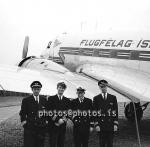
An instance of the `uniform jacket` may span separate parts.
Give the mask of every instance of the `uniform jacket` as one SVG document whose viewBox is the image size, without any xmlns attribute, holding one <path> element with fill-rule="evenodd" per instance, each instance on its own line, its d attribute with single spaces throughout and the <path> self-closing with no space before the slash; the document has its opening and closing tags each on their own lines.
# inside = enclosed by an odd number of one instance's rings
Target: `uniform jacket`
<svg viewBox="0 0 150 147">
<path fill-rule="evenodd" d="M 80 103 L 79 98 L 75 98 L 77 99 L 72 100 L 72 111 L 74 111 L 78 113 L 82 112 L 84 113 L 80 113 L 82 114 L 77 116 L 73 115 L 72 119 L 74 124 L 74 126 L 86 126 L 87 124 L 88 128 L 90 126 L 90 122 L 92 122 L 92 118 L 90 113 L 89 115 L 89 111 L 91 114 L 92 108 L 92 100 L 88 98 L 84 98 L 83 102 L 81 102 Z M 74 112 L 73 113 L 74 115 Z"/>
<path fill-rule="evenodd" d="M 47 102 L 47 101 L 45 97 L 41 96 L 39 96 L 39 103 L 36 102 L 32 94 L 31 96 L 24 98 L 22 101 L 21 109 L 19 115 L 20 113 L 20 116 L 21 122 L 26 120 L 27 122 L 24 126 L 24 128 L 33 129 L 33 130 L 36 129 L 42 128 L 41 129 L 46 127 L 46 116 L 39 117 L 39 112 L 48 109 L 46 108 Z"/>
<path fill-rule="evenodd" d="M 51 117 L 49 117 L 49 122 L 52 122 L 53 120 L 53 124 L 55 122 L 58 122 L 59 119 L 65 116 L 68 117 L 66 112 L 71 108 L 70 101 L 69 99 L 64 96 L 63 95 L 62 100 L 59 100 L 58 95 L 57 97 L 57 93 L 56 95 L 52 96 L 51 95 L 48 99 L 48 110 L 54 112 L 54 111 L 58 113 L 59 112 L 60 112 L 54 120 L 51 119 L 55 116 L 54 115 Z M 63 113 L 62 117 L 61 114 L 61 113 Z"/>
<path fill-rule="evenodd" d="M 100 94 L 94 97 L 93 100 L 93 105 L 94 111 L 95 109 L 98 113 L 97 117 L 95 117 L 95 121 L 98 122 L 99 125 L 101 130 L 109 131 L 113 131 L 114 127 L 114 123 L 115 125 L 118 121 L 118 106 L 116 96 L 112 95 L 108 93 L 107 94 L 107 98 L 105 101 L 104 99 L 102 95 L 103 94 Z"/>
</svg>

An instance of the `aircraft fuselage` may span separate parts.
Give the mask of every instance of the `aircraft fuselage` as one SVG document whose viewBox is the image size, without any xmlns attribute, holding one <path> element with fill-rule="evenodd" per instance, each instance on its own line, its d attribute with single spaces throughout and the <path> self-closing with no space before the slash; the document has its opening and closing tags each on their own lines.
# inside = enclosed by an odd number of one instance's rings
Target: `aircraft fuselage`
<svg viewBox="0 0 150 147">
<path fill-rule="evenodd" d="M 130 34 L 130 35 L 126 33 L 124 34 L 114 34 L 110 33 L 108 34 L 104 33 L 106 34 L 82 35 L 78 35 L 80 36 L 74 35 L 64 35 L 57 38 L 56 40 L 59 41 L 59 45 L 54 44 L 49 50 L 49 57 L 55 61 L 55 60 L 60 62 L 71 71 L 76 71 L 77 68 L 81 65 L 86 63 L 97 64 L 102 64 L 114 66 L 121 66 L 125 68 L 128 68 L 142 71 L 143 72 L 150 73 L 150 40 L 148 36 L 148 34 L 139 34 L 142 35 L 136 34 Z"/>
</svg>

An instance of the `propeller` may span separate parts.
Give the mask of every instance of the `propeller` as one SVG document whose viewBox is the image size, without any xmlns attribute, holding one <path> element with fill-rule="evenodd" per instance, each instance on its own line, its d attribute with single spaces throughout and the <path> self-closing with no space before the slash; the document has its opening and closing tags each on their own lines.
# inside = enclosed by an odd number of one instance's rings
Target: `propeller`
<svg viewBox="0 0 150 147">
<path fill-rule="evenodd" d="M 23 48 L 22 59 L 26 58 L 27 56 L 29 43 L 29 37 L 27 36 L 26 35 Z"/>
</svg>

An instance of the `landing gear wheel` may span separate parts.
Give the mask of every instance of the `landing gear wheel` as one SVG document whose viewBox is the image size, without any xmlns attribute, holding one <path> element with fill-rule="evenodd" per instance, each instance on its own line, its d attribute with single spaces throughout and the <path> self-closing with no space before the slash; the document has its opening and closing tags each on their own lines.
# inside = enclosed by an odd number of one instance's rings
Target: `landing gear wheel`
<svg viewBox="0 0 150 147">
<path fill-rule="evenodd" d="M 135 116 L 133 104 L 131 101 L 130 103 L 126 105 L 124 113 L 125 113 L 125 117 L 126 117 L 128 121 L 133 122 L 135 121 Z M 143 111 L 141 106 L 140 103 L 134 103 L 135 105 L 136 113 L 137 117 L 137 121 L 140 121 L 142 119 L 143 115 Z"/>
</svg>

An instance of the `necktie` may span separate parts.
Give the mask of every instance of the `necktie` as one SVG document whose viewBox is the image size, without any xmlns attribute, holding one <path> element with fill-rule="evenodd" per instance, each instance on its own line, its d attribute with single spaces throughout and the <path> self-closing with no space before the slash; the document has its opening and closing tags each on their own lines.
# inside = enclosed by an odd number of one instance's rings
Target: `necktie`
<svg viewBox="0 0 150 147">
<path fill-rule="evenodd" d="M 61 101 L 61 96 L 59 96 L 59 100 Z"/>
<path fill-rule="evenodd" d="M 106 99 L 106 94 L 104 92 L 103 97 L 105 101 Z"/>
<path fill-rule="evenodd" d="M 83 101 L 83 99 L 80 99 L 80 103 L 84 102 Z"/>
<path fill-rule="evenodd" d="M 36 102 L 39 103 L 38 100 L 38 96 L 36 96 Z"/>
</svg>

